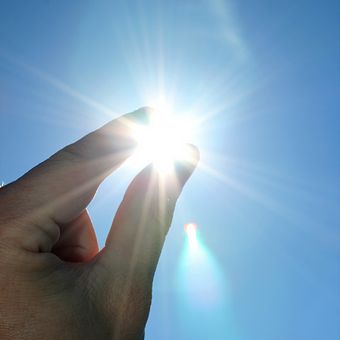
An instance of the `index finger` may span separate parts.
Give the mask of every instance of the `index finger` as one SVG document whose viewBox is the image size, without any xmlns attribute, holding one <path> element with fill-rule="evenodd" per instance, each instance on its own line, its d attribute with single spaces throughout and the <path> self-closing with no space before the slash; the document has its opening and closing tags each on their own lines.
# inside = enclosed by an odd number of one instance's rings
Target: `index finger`
<svg viewBox="0 0 340 340">
<path fill-rule="evenodd" d="M 136 144 L 132 131 L 135 125 L 148 119 L 150 108 L 142 108 L 118 118 L 89 134 L 72 144 L 67 146 L 39 165 L 31 170 L 15 182 L 2 189 L 6 194 L 6 202 L 16 202 L 6 207 L 5 215 L 10 216 L 19 214 L 23 216 L 28 214 L 34 220 L 49 217 L 58 223 L 67 223 L 78 215 L 88 204 L 94 195 L 97 188 L 104 178 L 123 163 L 132 153 Z"/>
</svg>

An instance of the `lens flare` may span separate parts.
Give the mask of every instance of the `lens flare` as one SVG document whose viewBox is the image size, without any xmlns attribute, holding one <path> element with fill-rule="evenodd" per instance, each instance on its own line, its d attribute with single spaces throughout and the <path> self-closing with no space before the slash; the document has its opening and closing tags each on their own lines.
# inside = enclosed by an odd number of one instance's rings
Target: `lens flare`
<svg viewBox="0 0 340 340">
<path fill-rule="evenodd" d="M 180 318 L 181 331 L 185 339 L 232 339 L 232 327 L 230 309 L 230 292 L 229 283 L 220 265 L 212 253 L 205 245 L 200 236 L 196 223 L 188 223 L 184 227 L 187 236 L 184 245 L 178 265 L 178 269 L 176 278 L 178 306 L 178 311 Z M 204 324 L 197 324 L 197 320 L 204 320 Z M 196 326 L 188 328 L 188 324 Z"/>
<path fill-rule="evenodd" d="M 185 225 L 184 228 L 186 232 L 188 239 L 189 246 L 192 247 L 197 246 L 197 224 L 193 223 L 189 223 Z"/>
</svg>

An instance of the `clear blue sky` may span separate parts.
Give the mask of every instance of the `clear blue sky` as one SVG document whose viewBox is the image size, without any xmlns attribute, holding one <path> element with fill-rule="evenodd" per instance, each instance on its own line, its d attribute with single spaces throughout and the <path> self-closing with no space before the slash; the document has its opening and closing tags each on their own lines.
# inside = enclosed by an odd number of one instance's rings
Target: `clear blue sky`
<svg viewBox="0 0 340 340">
<path fill-rule="evenodd" d="M 195 1 L 6 1 L 0 0 L 0 181 L 8 183 L 59 149 L 117 115 L 145 105 L 149 99 L 162 93 L 171 97 L 177 110 L 192 110 L 197 118 L 204 120 L 195 143 L 202 149 L 202 164 L 188 184 L 180 200 L 155 279 L 153 304 L 145 339 L 212 340 L 335 340 L 340 338 L 340 147 L 340 5 L 338 1 L 293 0 Z M 135 169 L 122 169 L 103 184 L 90 208 L 100 243 L 104 240 L 115 210 Z M 194 220 L 199 226 L 203 255 L 195 260 L 197 268 L 186 268 L 184 224 Z"/>
</svg>

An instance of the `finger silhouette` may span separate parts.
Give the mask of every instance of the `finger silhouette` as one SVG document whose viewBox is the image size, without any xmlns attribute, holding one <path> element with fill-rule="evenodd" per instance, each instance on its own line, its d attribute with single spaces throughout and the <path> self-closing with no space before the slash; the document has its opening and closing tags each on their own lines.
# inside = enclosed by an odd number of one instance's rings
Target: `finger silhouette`
<svg viewBox="0 0 340 340">
<path fill-rule="evenodd" d="M 133 134 L 135 125 L 147 121 L 150 112 L 150 108 L 141 108 L 116 119 L 61 150 L 13 183 L 1 189 L 1 196 L 6 204 L 0 204 L 2 218 L 6 220 L 15 219 L 17 228 L 12 228 L 8 232 L 8 238 L 14 239 L 27 249 L 35 251 L 50 251 L 60 237 L 61 230 L 60 226 L 73 226 L 73 231 L 79 230 L 83 233 L 81 238 L 77 233 L 72 234 L 80 240 L 85 240 L 89 244 L 94 241 L 92 227 L 90 220 L 85 218 L 84 210 L 93 197 L 99 185 L 104 178 L 123 163 L 133 152 L 136 144 Z M 82 224 L 86 230 L 82 232 L 79 226 L 79 221 L 86 222 Z M 71 245 L 70 238 L 68 239 L 67 245 Z M 20 212 L 16 207 L 20 206 Z M 73 242 L 75 246 L 78 242 Z"/>
<path fill-rule="evenodd" d="M 126 270 L 131 280 L 138 279 L 146 279 L 149 284 L 151 282 L 166 235 L 172 220 L 173 214 L 177 200 L 186 182 L 194 170 L 199 159 L 199 153 L 196 147 L 190 145 L 186 145 L 188 150 L 186 159 L 175 164 L 173 173 L 163 174 L 157 171 L 153 165 L 149 165 L 137 175 L 128 188 L 115 217 L 103 251 L 102 260 L 108 268 L 113 267 L 117 267 L 117 260 L 121 261 L 120 266 Z M 144 277 L 138 277 L 139 274 Z"/>
</svg>

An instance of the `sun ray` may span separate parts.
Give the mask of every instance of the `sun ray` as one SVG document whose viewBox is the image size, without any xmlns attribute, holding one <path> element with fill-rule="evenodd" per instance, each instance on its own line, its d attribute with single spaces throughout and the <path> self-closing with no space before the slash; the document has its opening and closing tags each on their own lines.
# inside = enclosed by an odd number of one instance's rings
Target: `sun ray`
<svg viewBox="0 0 340 340">
<path fill-rule="evenodd" d="M 105 114 L 109 118 L 111 118 L 118 115 L 109 108 L 90 97 L 82 93 L 66 83 L 42 70 L 21 60 L 17 57 L 3 53 L 2 56 L 6 61 L 24 70 L 34 76 L 44 81 L 48 84 L 65 94 L 75 99 L 76 99 L 94 109 L 98 112 Z"/>
</svg>

